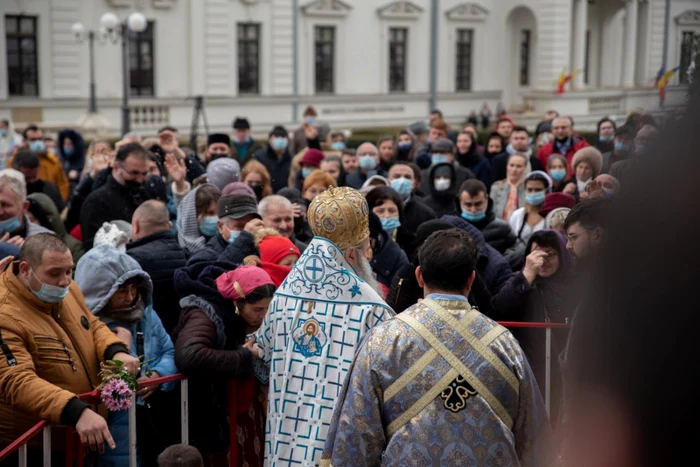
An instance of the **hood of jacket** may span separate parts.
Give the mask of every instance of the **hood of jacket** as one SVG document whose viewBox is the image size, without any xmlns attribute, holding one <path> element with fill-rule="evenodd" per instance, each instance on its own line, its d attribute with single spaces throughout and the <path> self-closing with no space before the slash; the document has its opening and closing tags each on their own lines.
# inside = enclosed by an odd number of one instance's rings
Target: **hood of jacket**
<svg viewBox="0 0 700 467">
<path fill-rule="evenodd" d="M 444 163 L 431 166 L 429 173 L 429 181 L 430 193 L 433 198 L 441 201 L 448 200 L 455 197 L 458 191 L 457 180 L 457 173 L 454 164 Z M 447 169 L 449 170 L 451 183 L 448 190 L 440 192 L 435 189 L 435 185 L 434 178 L 435 172 L 439 170 L 443 171 Z"/>
<path fill-rule="evenodd" d="M 103 245 L 89 250 L 78 262 L 75 272 L 75 281 L 84 294 L 86 305 L 94 315 L 98 315 L 107 305 L 110 299 L 123 284 L 133 278 L 141 279 L 139 286 L 142 298 L 146 304 L 150 304 L 153 288 L 150 277 L 133 258 L 109 245 Z"/>
<path fill-rule="evenodd" d="M 462 229 L 468 232 L 475 240 L 479 247 L 479 256 L 487 256 L 486 249 L 486 242 L 482 232 L 470 223 L 461 217 L 448 215 L 444 215 L 441 219 L 450 223 L 455 227 Z"/>
<path fill-rule="evenodd" d="M 46 217 L 47 225 L 42 225 L 42 226 L 51 230 L 58 236 L 62 238 L 66 236 L 67 232 L 54 202 L 46 194 L 37 192 L 27 196 L 27 198 L 35 201 L 42 209 Z"/>
<path fill-rule="evenodd" d="M 237 268 L 236 264 L 225 262 L 200 262 L 189 266 L 177 269 L 174 275 L 174 286 L 180 298 L 180 308 L 197 307 L 210 318 L 216 327 L 218 342 L 224 347 L 230 334 L 235 318 L 235 306 L 232 300 L 227 300 L 219 293 L 216 283 L 216 279 L 223 274 Z"/>
<path fill-rule="evenodd" d="M 70 161 L 71 165 L 75 165 L 84 164 L 86 152 L 85 143 L 81 134 L 71 129 L 64 129 L 59 132 L 57 139 L 57 149 L 62 160 L 66 161 Z M 64 143 L 67 138 L 72 142 L 74 149 L 71 155 L 66 155 L 64 151 Z"/>
</svg>

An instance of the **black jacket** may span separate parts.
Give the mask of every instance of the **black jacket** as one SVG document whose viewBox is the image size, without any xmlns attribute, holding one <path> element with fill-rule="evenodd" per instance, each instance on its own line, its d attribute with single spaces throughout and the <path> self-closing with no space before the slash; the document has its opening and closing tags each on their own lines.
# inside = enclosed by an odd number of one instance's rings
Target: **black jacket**
<svg viewBox="0 0 700 467">
<path fill-rule="evenodd" d="M 405 203 L 404 210 L 405 227 L 411 232 L 415 232 L 420 225 L 427 221 L 437 219 L 437 215 L 434 210 L 429 207 L 413 193 L 408 202 Z"/>
<path fill-rule="evenodd" d="M 104 223 L 116 220 L 122 220 L 130 223 L 134 212 L 143 202 L 147 200 L 147 196 L 143 188 L 134 189 L 121 185 L 110 175 L 105 185 L 91 193 L 83 203 L 80 213 L 80 221 L 82 228 L 83 242 L 87 250 L 92 248 L 94 236 Z"/>
<path fill-rule="evenodd" d="M 254 153 L 253 157 L 265 166 L 270 174 L 272 188 L 275 193 L 284 188 L 287 187 L 288 179 L 291 168 L 292 156 L 288 149 L 280 159 L 269 145 L 265 148 L 263 148 Z"/>
<path fill-rule="evenodd" d="M 218 232 L 217 234 L 208 241 L 205 247 L 194 253 L 187 261 L 188 266 L 198 263 L 205 262 L 215 262 L 224 251 L 229 244 Z"/>
<path fill-rule="evenodd" d="M 409 262 L 408 258 L 405 253 L 397 243 L 393 241 L 385 231 L 382 231 L 377 240 L 371 264 L 373 271 L 376 273 L 378 282 L 379 282 L 387 287 L 391 286 L 392 280 L 399 269 Z"/>
<path fill-rule="evenodd" d="M 27 190 L 27 195 L 30 195 L 34 193 L 42 193 L 48 196 L 53 202 L 60 214 L 64 210 L 65 205 L 58 188 L 54 183 L 38 179 L 35 183 L 29 184 L 28 182 L 26 186 Z"/>
<path fill-rule="evenodd" d="M 144 271 L 150 275 L 153 285 L 153 307 L 160 318 L 166 331 L 171 334 L 178 323 L 180 312 L 179 300 L 176 293 L 173 280 L 175 270 L 185 266 L 187 261 L 184 252 L 180 246 L 175 235 L 169 231 L 163 231 L 142 238 L 128 244 L 126 253 L 136 260 Z"/>
</svg>

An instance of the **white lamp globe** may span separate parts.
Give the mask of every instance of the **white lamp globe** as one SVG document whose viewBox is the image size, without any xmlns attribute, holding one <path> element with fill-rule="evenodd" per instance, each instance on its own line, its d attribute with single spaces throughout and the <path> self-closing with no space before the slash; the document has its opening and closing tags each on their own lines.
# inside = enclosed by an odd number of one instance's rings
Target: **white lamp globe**
<svg viewBox="0 0 700 467">
<path fill-rule="evenodd" d="M 103 14 L 100 20 L 101 26 L 108 30 L 113 30 L 117 27 L 119 23 L 119 19 L 115 14 L 111 12 L 106 12 L 108 13 Z"/>
<path fill-rule="evenodd" d="M 76 37 L 80 37 L 84 35 L 85 27 L 79 22 L 75 22 L 71 27 L 71 31 Z"/>
<path fill-rule="evenodd" d="M 129 29 L 137 33 L 145 31 L 148 25 L 146 17 L 142 13 L 138 12 L 135 12 L 128 16 L 127 23 Z"/>
</svg>

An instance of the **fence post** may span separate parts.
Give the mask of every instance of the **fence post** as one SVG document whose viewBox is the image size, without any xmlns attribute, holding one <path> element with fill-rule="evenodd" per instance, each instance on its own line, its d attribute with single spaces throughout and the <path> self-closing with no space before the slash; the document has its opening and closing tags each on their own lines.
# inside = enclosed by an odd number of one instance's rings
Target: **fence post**
<svg viewBox="0 0 700 467">
<path fill-rule="evenodd" d="M 18 462 L 19 467 L 27 467 L 27 459 L 28 447 L 26 443 L 19 448 L 19 464 Z"/>
<path fill-rule="evenodd" d="M 551 403 L 551 359 L 552 329 L 548 327 L 546 330 L 546 354 L 545 383 L 545 400 L 546 410 L 549 416 L 551 415 L 550 411 Z"/>
<path fill-rule="evenodd" d="M 136 448 L 137 444 L 136 409 L 136 396 L 134 392 L 131 397 L 132 401 L 128 411 L 129 440 L 129 467 L 137 467 L 138 464 L 137 459 L 137 450 Z"/>
<path fill-rule="evenodd" d="M 189 421 L 189 416 L 188 409 L 189 411 L 188 396 L 188 380 L 184 378 L 181 382 L 181 443 L 189 446 L 189 429 L 188 425 Z"/>
<path fill-rule="evenodd" d="M 51 427 L 52 426 L 48 425 L 43 428 L 43 467 L 51 467 Z"/>
</svg>

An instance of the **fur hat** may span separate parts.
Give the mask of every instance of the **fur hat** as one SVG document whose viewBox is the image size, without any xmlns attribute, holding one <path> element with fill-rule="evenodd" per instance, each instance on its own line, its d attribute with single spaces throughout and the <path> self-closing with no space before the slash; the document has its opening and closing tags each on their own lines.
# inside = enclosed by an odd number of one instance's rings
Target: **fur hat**
<svg viewBox="0 0 700 467">
<path fill-rule="evenodd" d="M 592 179 L 596 177 L 601 173 L 603 162 L 603 158 L 601 152 L 594 147 L 585 147 L 576 152 L 573 157 L 571 166 L 575 172 L 578 164 L 583 161 L 587 162 L 591 167 L 593 171 Z"/>
</svg>

